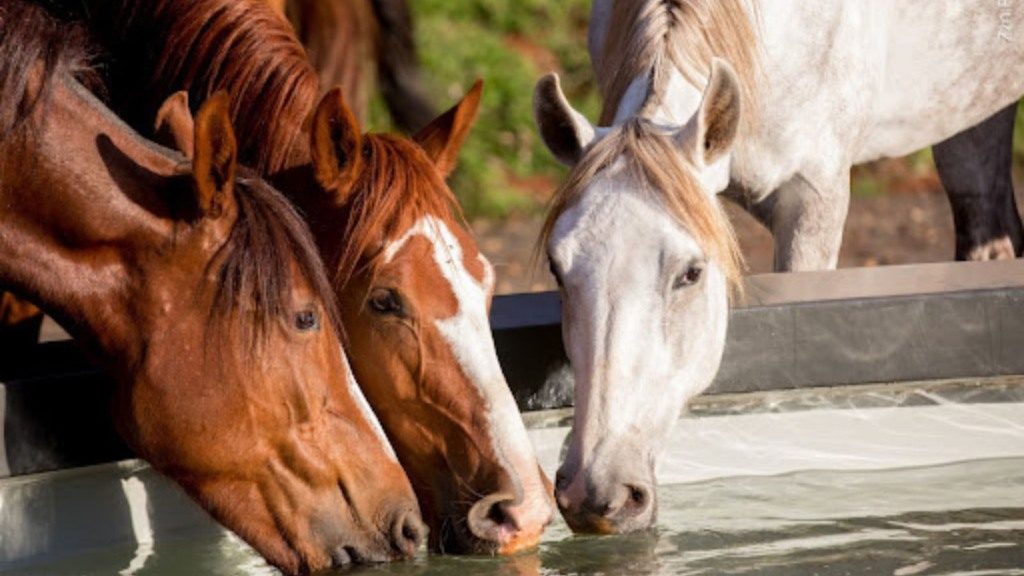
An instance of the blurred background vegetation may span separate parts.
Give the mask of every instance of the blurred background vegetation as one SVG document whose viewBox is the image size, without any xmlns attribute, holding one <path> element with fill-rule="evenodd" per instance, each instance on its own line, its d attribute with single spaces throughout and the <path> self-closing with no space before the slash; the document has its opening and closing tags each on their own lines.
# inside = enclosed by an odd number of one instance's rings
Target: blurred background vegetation
<svg viewBox="0 0 1024 576">
<path fill-rule="evenodd" d="M 590 117 L 596 117 L 599 105 L 584 43 L 591 0 L 415 0 L 411 3 L 414 13 L 417 41 L 423 68 L 423 78 L 436 107 L 442 111 L 460 99 L 476 78 L 484 78 L 484 94 L 479 118 L 462 153 L 453 186 L 468 217 L 502 217 L 514 213 L 538 212 L 565 172 L 544 147 L 535 129 L 532 112 L 532 87 L 543 74 L 553 70 L 560 72 L 565 90 L 574 105 Z M 376 101 L 371 112 L 371 126 L 379 130 L 388 126 L 383 106 Z"/>
<path fill-rule="evenodd" d="M 459 100 L 477 77 L 485 79 L 484 97 L 478 122 L 460 157 L 460 167 L 452 184 L 470 218 L 501 218 L 515 214 L 533 216 L 543 211 L 545 203 L 565 172 L 553 159 L 539 140 L 533 121 L 531 103 L 534 84 L 541 75 L 553 70 L 559 72 L 567 95 L 574 106 L 594 121 L 600 108 L 586 49 L 586 32 L 591 0 L 415 0 L 411 2 L 414 12 L 417 40 L 428 90 L 439 111 Z M 940 190 L 928 149 L 908 158 L 881 162 L 854 169 L 853 194 L 862 197 L 880 196 L 891 190 Z M 371 111 L 371 125 L 376 130 L 390 129 L 382 104 L 375 102 Z M 1018 130 L 1014 149 L 1018 159 L 1024 160 L 1024 131 Z"/>
</svg>

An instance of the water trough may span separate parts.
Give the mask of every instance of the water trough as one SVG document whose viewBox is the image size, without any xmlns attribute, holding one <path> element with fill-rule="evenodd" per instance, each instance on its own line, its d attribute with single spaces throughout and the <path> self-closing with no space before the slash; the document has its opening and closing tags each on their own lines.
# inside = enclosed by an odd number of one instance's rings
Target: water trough
<svg viewBox="0 0 1024 576">
<path fill-rule="evenodd" d="M 746 573 L 767 567 L 803 573 L 1019 573 L 1024 561 L 1024 374 L 1024 262 L 925 265 L 750 277 L 746 302 L 732 313 L 726 356 L 715 384 L 687 410 L 669 441 L 658 473 L 663 495 L 658 532 L 612 539 L 569 538 L 564 525 L 554 525 L 540 553 L 509 560 L 420 559 L 393 569 L 401 573 L 481 573 L 546 574 L 632 571 L 642 573 Z M 110 383 L 87 363 L 59 331 L 50 330 L 45 343 L 16 363 L 2 362 L 0 400 L 0 571 L 43 574 L 178 573 L 183 569 L 220 574 L 251 574 L 269 571 L 242 543 L 210 522 L 177 488 L 134 459 L 117 438 L 106 415 Z M 499 354 L 544 468 L 552 475 L 571 419 L 571 381 L 561 345 L 557 293 L 497 297 L 492 315 Z"/>
</svg>

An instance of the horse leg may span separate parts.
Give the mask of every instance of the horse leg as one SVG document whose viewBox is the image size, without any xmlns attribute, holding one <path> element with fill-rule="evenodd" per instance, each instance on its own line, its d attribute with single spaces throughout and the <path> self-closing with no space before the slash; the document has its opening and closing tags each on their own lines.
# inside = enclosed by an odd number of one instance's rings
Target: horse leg
<svg viewBox="0 0 1024 576">
<path fill-rule="evenodd" d="M 0 295 L 0 353 L 9 358 L 16 358 L 18 352 L 26 351 L 38 343 L 43 317 L 42 312 L 32 304 L 16 296 L 10 292 L 2 291 Z"/>
<path fill-rule="evenodd" d="M 410 134 L 427 125 L 438 114 L 429 100 L 421 80 L 419 60 L 413 32 L 414 25 L 408 0 L 372 0 L 372 5 L 379 27 L 377 38 L 377 69 L 380 88 L 391 117 L 399 129 Z"/>
<path fill-rule="evenodd" d="M 827 179 L 828 185 L 816 184 L 804 175 L 798 174 L 781 186 L 763 201 L 751 207 L 751 212 L 772 231 L 774 239 L 774 269 L 779 272 L 832 269 L 836 268 L 849 202 L 849 169 L 845 168 L 841 177 Z"/>
<path fill-rule="evenodd" d="M 1013 132 L 1017 107 L 1014 103 L 981 123 L 933 146 L 935 164 L 951 205 L 956 233 L 956 260 L 972 260 L 1010 259 L 1021 255 L 1024 248 L 1024 231 L 1015 200 L 1011 169 Z"/>
<path fill-rule="evenodd" d="M 283 3 L 287 17 L 306 50 L 307 57 L 317 72 L 322 87 L 341 87 L 347 104 L 360 122 L 365 121 L 369 99 L 369 86 L 372 81 L 367 64 L 375 58 L 374 40 L 378 32 L 373 7 L 370 0 L 288 0 Z"/>
</svg>

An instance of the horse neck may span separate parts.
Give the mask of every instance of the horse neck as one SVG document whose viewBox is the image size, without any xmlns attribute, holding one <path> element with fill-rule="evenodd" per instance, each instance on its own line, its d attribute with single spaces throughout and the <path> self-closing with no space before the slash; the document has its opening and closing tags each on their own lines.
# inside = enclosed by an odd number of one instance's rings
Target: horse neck
<svg viewBox="0 0 1024 576">
<path fill-rule="evenodd" d="M 102 358 L 104 351 L 114 351 L 122 358 L 139 345 L 132 311 L 139 282 L 137 272 L 144 262 L 138 255 L 146 248 L 165 244 L 170 232 L 168 225 L 146 209 L 159 201 L 149 194 L 171 175 L 176 165 L 173 159 L 135 135 L 99 105 L 83 88 L 70 80 L 57 79 L 48 105 L 38 107 L 28 127 L 29 135 L 0 148 L 0 160 L 7 168 L 0 171 L 0 223 L 0 255 L 0 283 L 11 286 L 40 304 L 76 336 L 82 336 Z"/>
<path fill-rule="evenodd" d="M 643 116 L 657 125 L 676 129 L 686 124 L 698 112 L 703 96 L 703 91 L 690 82 L 677 70 L 673 68 L 667 72 L 669 76 L 663 96 L 655 106 L 643 111 Z M 648 76 L 644 75 L 633 80 L 616 111 L 614 124 L 618 125 L 640 114 L 646 103 L 651 97 L 651 88 Z"/>
<path fill-rule="evenodd" d="M 320 1 L 310 2 L 293 2 L 289 4 L 289 16 L 324 89 L 340 85 L 347 103 L 360 121 L 365 121 L 369 96 L 371 64 L 376 61 L 376 51 L 375 40 L 379 33 L 379 25 L 374 15 L 374 7 L 369 0 L 348 0 L 343 2 Z"/>
<path fill-rule="evenodd" d="M 710 69 L 710 62 L 689 62 L 693 66 L 686 65 L 688 72 L 684 74 L 670 56 L 671 46 L 663 46 L 657 50 L 662 55 L 629 81 L 628 87 L 614 112 L 612 125 L 617 125 L 640 115 L 658 125 L 677 128 L 687 123 L 699 109 L 708 78 L 705 74 L 696 71 L 702 68 Z M 609 36 L 615 36 L 613 27 L 622 25 L 613 21 L 615 4 L 625 0 L 594 0 L 588 32 L 588 48 L 599 83 L 603 85 L 616 78 L 620 71 L 609 62 L 603 62 L 602 58 L 606 43 L 611 41 Z M 751 24 L 755 44 L 760 42 L 761 13 L 766 9 L 761 5 L 766 0 L 748 0 L 739 2 L 736 9 L 742 10 Z M 651 42 L 680 42 L 683 38 L 675 37 L 666 39 L 658 35 L 647 40 Z M 634 28 L 627 30 L 627 35 L 643 38 L 645 34 Z M 652 95 L 653 84 L 663 85 L 662 92 L 659 96 Z M 748 92 L 744 97 L 748 105 L 755 99 Z M 719 57 L 730 60 L 728 54 L 717 53 Z M 757 63 L 755 54 L 753 67 L 756 75 Z M 743 68 L 739 68 L 740 76 L 744 79 Z M 742 60 L 746 59 L 742 54 L 736 54 Z M 639 3 L 645 0 L 633 0 Z M 690 53 L 690 58 L 697 57 Z"/>
<path fill-rule="evenodd" d="M 113 57 L 108 70 L 111 107 L 141 133 L 148 134 L 154 117 L 166 97 L 179 90 L 187 90 L 194 105 L 205 101 L 219 90 L 226 90 L 232 97 L 231 121 L 239 140 L 239 161 L 272 179 L 308 165 L 311 159 L 307 133 L 302 128 L 317 103 L 319 82 L 291 28 L 265 0 L 236 0 L 237 4 L 208 0 L 188 2 L 125 0 L 59 0 L 84 4 L 92 33 Z M 206 9 L 216 14 L 197 31 L 196 13 Z M 245 18 L 233 19 L 244 13 Z"/>
</svg>

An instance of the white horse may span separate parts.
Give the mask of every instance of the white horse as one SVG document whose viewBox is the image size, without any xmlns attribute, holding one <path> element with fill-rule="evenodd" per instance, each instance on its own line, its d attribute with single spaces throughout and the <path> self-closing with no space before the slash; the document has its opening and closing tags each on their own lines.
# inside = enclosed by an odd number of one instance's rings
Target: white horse
<svg viewBox="0 0 1024 576">
<path fill-rule="evenodd" d="M 1015 101 L 1024 93 L 1024 23 L 1017 2 L 932 0 L 594 0 L 588 46 L 605 102 L 601 127 L 595 127 L 567 103 L 554 74 L 539 81 L 534 106 L 542 137 L 555 156 L 574 169 L 558 193 L 543 236 L 553 272 L 562 288 L 564 339 L 575 377 L 576 414 L 568 451 L 555 482 L 558 504 L 572 528 L 583 531 L 618 532 L 648 527 L 655 519 L 654 462 L 684 403 L 711 383 L 720 362 L 726 331 L 729 284 L 737 281 L 736 243 L 715 199 L 720 192 L 740 202 L 774 232 L 777 270 L 825 269 L 835 267 L 848 205 L 851 165 L 883 157 L 900 156 L 941 141 L 934 153 L 955 210 L 959 258 L 1011 257 L 1020 253 L 1023 238 L 1008 176 Z"/>
</svg>

